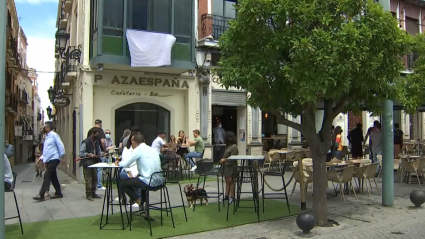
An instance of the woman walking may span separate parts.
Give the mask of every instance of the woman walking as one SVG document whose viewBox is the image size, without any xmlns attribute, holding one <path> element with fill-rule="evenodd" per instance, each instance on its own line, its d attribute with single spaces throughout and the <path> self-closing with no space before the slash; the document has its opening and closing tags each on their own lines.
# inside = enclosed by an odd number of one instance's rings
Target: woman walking
<svg viewBox="0 0 425 239">
<path fill-rule="evenodd" d="M 36 158 L 35 162 L 36 164 L 35 169 L 36 173 L 36 177 L 40 176 L 41 178 L 42 176 L 42 174 L 45 169 L 45 166 L 43 162 L 40 158 L 42 156 L 43 152 L 43 144 L 39 143 L 35 149 L 35 154 Z"/>
<path fill-rule="evenodd" d="M 237 176 L 237 168 L 238 164 L 236 160 L 228 161 L 227 160 L 230 156 L 234 155 L 238 155 L 237 141 L 236 137 L 232 131 L 228 131 L 225 136 L 225 140 L 226 146 L 225 151 L 223 157 L 220 161 L 221 164 L 223 164 L 223 174 L 225 178 L 226 186 L 224 200 L 229 200 L 229 204 L 233 203 L 235 194 L 235 184 L 234 180 Z"/>
</svg>

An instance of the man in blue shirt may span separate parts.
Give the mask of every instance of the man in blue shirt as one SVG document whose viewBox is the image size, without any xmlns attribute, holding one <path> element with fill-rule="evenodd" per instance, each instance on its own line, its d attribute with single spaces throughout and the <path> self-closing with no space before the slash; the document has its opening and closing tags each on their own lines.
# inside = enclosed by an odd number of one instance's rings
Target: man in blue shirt
<svg viewBox="0 0 425 239">
<path fill-rule="evenodd" d="M 32 198 L 37 201 L 43 201 L 44 199 L 45 192 L 49 191 L 50 183 L 51 181 L 56 191 L 54 195 L 50 197 L 53 199 L 58 198 L 63 198 L 61 190 L 59 181 L 57 175 L 57 167 L 60 163 L 60 159 L 65 155 L 65 149 L 63 144 L 58 134 L 52 131 L 53 130 L 53 126 L 52 122 L 46 122 L 44 127 L 44 131 L 46 134 L 43 150 L 43 162 L 46 166 L 46 171 L 44 176 L 44 180 L 38 196 Z"/>
</svg>

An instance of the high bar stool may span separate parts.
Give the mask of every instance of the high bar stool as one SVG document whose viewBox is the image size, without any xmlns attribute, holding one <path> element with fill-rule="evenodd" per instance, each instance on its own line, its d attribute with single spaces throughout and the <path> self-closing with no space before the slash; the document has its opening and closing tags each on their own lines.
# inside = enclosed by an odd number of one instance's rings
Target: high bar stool
<svg viewBox="0 0 425 239">
<path fill-rule="evenodd" d="M 12 192 L 14 196 L 15 203 L 18 215 L 13 217 L 5 218 L 5 220 L 13 219 L 18 218 L 19 220 L 21 231 L 22 234 L 24 234 L 23 229 L 22 222 L 21 220 L 19 208 L 15 192 L 14 191 L 16 183 L 17 173 L 13 172 L 12 173 L 13 177 L 13 181 L 11 185 L 11 188 L 8 190 L 5 189 L 5 192 Z"/>
<path fill-rule="evenodd" d="M 167 172 L 154 172 L 151 176 L 149 183 L 150 186 L 154 177 L 154 176 L 158 175 L 162 178 L 162 182 L 159 186 L 153 187 L 146 189 L 146 197 L 145 218 L 148 222 L 150 230 L 150 234 L 152 237 L 152 229 L 149 210 L 157 210 L 161 211 L 161 227 L 163 224 L 163 212 L 170 213 L 172 221 L 173 228 L 175 228 L 174 219 L 172 212 L 172 209 L 169 197 L 168 189 L 166 185 Z M 154 203 L 150 203 L 149 197 L 149 193 L 159 191 L 160 191 L 160 202 Z M 132 218 L 133 214 L 142 214 L 144 210 L 138 210 L 134 213 L 130 205 L 130 232 L 132 229 Z M 165 204 L 165 210 L 164 206 Z"/>
<path fill-rule="evenodd" d="M 276 172 L 265 172 L 261 174 L 261 180 L 262 186 L 261 193 L 262 191 L 262 196 L 263 214 L 265 211 L 265 199 L 285 199 L 287 204 L 288 211 L 290 212 L 290 208 L 288 198 L 284 176 L 286 170 L 290 162 L 291 161 L 287 160 L 283 163 L 283 165 L 280 171 Z M 275 189 L 268 185 L 266 181 L 266 176 L 279 177 L 283 180 L 282 181 L 283 187 L 280 189 Z M 265 185 L 267 185 L 271 190 L 276 191 L 273 193 L 265 193 Z M 270 198 L 266 198 L 266 196 L 271 196 Z M 283 192 L 278 192 L 280 191 L 285 191 Z"/>
</svg>

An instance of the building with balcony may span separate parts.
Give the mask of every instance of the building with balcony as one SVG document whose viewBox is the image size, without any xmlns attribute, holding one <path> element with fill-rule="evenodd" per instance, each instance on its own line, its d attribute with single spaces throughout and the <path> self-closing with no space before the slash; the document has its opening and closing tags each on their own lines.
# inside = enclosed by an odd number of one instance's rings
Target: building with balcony
<svg viewBox="0 0 425 239">
<path fill-rule="evenodd" d="M 22 163 L 32 159 L 33 155 L 33 146 L 34 142 L 32 137 L 33 123 L 33 90 L 32 82 L 28 75 L 28 68 L 26 63 L 27 55 L 27 40 L 23 30 L 20 28 L 15 5 L 13 0 L 7 0 L 7 17 L 6 40 L 6 68 L 5 72 L 6 76 L 5 90 L 6 94 L 5 136 L 5 139 L 15 146 L 15 164 Z"/>
<path fill-rule="evenodd" d="M 216 123 L 211 118 L 221 119 L 224 129 L 233 131 L 239 138 L 240 152 L 245 152 L 251 143 L 247 143 L 248 134 L 252 129 L 255 135 L 259 135 L 260 117 L 251 117 L 252 111 L 246 105 L 246 92 L 231 90 L 232 94 L 226 94 L 225 90 L 218 87 L 214 77 L 208 73 L 206 65 L 201 64 L 208 54 L 203 54 L 203 50 L 196 50 L 200 45 L 202 35 L 201 16 L 213 12 L 201 11 L 213 7 L 212 1 L 180 0 L 93 0 L 83 2 L 74 0 L 60 0 L 58 5 L 57 24 L 56 68 L 58 72 L 49 91 L 54 108 L 51 117 L 56 123 L 57 132 L 61 135 L 67 150 L 66 160 L 68 164 L 68 174 L 82 181 L 82 176 L 78 166 L 73 159 L 77 158 L 78 147 L 97 118 L 103 120 L 103 129 L 110 129 L 117 145 L 124 130 L 134 125 L 140 126 L 148 144 L 152 142 L 159 131 L 164 131 L 169 136 L 178 134 L 179 130 L 184 130 L 189 137 L 193 137 L 192 130 L 199 129 L 206 145 L 205 158 L 212 158 L 212 130 Z M 234 10 L 226 8 L 230 18 L 235 16 Z M 69 106 L 58 101 L 66 102 L 65 98 L 69 99 Z M 210 106 L 221 102 L 223 107 Z M 251 122 L 259 127 L 250 128 Z M 253 115 L 260 115 L 260 111 L 256 110 Z M 215 61 L 218 55 L 213 55 Z"/>
</svg>

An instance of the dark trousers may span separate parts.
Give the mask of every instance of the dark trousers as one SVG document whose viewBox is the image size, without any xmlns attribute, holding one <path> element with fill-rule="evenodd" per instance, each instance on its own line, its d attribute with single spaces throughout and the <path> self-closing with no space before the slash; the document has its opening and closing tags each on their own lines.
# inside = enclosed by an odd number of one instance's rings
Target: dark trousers
<svg viewBox="0 0 425 239">
<path fill-rule="evenodd" d="M 97 173 L 97 169 L 95 168 L 91 168 L 83 167 L 83 174 L 85 182 L 85 186 L 86 196 L 92 196 L 95 194 L 97 187 L 98 180 Z"/>
<path fill-rule="evenodd" d="M 61 160 L 55 159 L 46 163 L 46 171 L 44 176 L 44 180 L 39 194 L 40 197 L 44 197 L 45 192 L 49 190 L 50 186 L 50 182 L 52 183 L 55 189 L 55 195 L 62 195 L 62 194 L 59 181 L 57 175 L 57 166 L 59 165 L 60 161 Z"/>
<path fill-rule="evenodd" d="M 4 182 L 4 187 L 5 191 L 10 191 L 10 190 L 12 186 L 12 184 L 7 182 Z"/>
<path fill-rule="evenodd" d="M 150 187 L 141 180 L 138 178 L 129 178 L 129 179 L 122 181 L 121 184 L 123 190 L 130 198 L 131 202 L 135 202 L 139 197 L 135 191 L 136 188 L 136 190 L 141 189 L 141 199 L 142 203 L 146 202 L 146 190 L 150 188 Z"/>
</svg>

